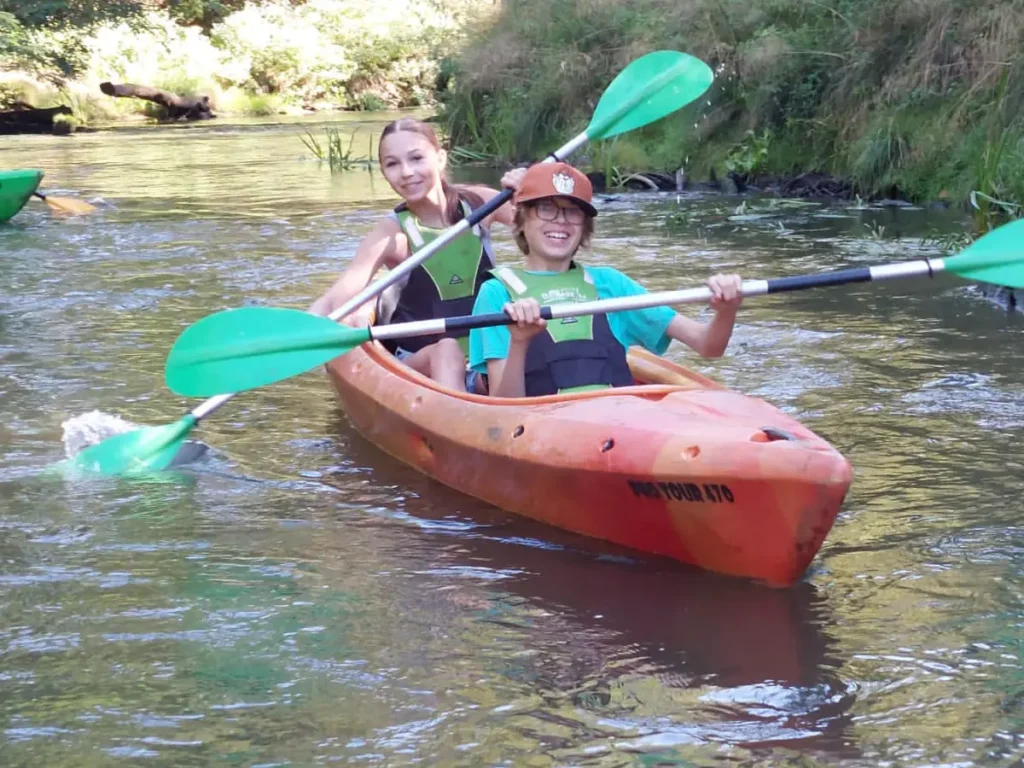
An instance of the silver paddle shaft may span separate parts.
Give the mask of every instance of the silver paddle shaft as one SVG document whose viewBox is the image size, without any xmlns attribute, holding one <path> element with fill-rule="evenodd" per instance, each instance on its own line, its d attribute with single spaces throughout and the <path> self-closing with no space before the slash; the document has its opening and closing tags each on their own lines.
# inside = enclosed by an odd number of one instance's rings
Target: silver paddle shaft
<svg viewBox="0 0 1024 768">
<path fill-rule="evenodd" d="M 740 292 L 745 298 L 822 287 L 931 275 L 944 270 L 943 259 L 914 261 L 765 280 L 748 280 L 742 282 Z M 541 316 L 546 319 L 553 319 L 660 307 L 709 302 L 713 294 L 707 286 L 687 289 L 638 294 L 631 296 L 568 304 L 558 304 L 541 308 Z M 370 334 L 374 340 L 389 340 L 441 334 L 453 331 L 513 324 L 511 318 L 503 312 L 490 314 L 416 321 L 407 323 L 370 327 Z"/>
</svg>

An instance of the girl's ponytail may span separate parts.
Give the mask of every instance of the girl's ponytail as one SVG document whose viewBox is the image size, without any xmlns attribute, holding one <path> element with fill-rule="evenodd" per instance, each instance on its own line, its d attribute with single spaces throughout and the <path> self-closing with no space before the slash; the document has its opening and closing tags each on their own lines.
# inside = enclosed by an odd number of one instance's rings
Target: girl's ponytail
<svg viewBox="0 0 1024 768">
<path fill-rule="evenodd" d="M 449 183 L 446 178 L 442 177 L 441 184 L 445 199 L 445 220 L 449 226 L 454 224 L 464 218 L 464 213 L 460 197 L 460 191 L 458 187 Z"/>
</svg>

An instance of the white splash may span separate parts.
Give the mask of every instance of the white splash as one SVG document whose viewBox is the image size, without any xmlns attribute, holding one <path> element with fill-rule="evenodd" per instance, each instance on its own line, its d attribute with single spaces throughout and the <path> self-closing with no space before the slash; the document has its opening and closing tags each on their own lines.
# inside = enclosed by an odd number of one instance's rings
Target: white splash
<svg viewBox="0 0 1024 768">
<path fill-rule="evenodd" d="M 85 448 L 96 444 L 110 437 L 136 429 L 139 425 L 116 416 L 95 410 L 84 414 L 70 418 L 62 423 L 63 433 L 63 440 L 66 456 L 70 458 Z"/>
</svg>

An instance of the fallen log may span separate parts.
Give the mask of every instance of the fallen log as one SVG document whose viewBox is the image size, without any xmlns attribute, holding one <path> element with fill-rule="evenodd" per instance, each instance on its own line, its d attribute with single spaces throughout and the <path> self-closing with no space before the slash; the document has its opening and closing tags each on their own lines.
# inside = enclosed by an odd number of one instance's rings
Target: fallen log
<svg viewBox="0 0 1024 768">
<path fill-rule="evenodd" d="M 54 133 L 54 119 L 59 115 L 72 116 L 72 110 L 66 106 L 37 109 L 20 103 L 18 108 L 13 110 L 0 112 L 0 134 L 7 135 L 30 133 Z"/>
<path fill-rule="evenodd" d="M 122 98 L 137 98 L 153 102 L 162 106 L 166 110 L 168 119 L 175 120 L 179 119 L 194 120 L 210 119 L 215 117 L 208 96 L 204 95 L 196 97 L 184 97 L 174 93 L 143 85 L 129 84 L 113 84 L 109 82 L 102 82 L 99 88 L 105 95 Z"/>
</svg>

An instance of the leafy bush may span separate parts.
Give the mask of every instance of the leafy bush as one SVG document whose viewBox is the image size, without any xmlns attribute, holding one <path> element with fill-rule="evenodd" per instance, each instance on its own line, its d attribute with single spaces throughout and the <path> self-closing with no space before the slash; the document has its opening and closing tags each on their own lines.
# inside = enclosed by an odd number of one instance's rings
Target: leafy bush
<svg viewBox="0 0 1024 768">
<path fill-rule="evenodd" d="M 28 29 L 13 15 L 2 11 L 11 0 L 0 0 L 0 67 L 45 71 L 57 78 L 76 73 L 68 88 L 83 93 L 82 99 L 99 118 L 143 109 L 143 105 L 127 101 L 102 105 L 88 97 L 103 80 L 138 82 L 186 94 L 201 92 L 210 95 L 220 110 L 236 106 L 247 113 L 292 104 L 326 104 L 375 110 L 432 103 L 439 79 L 440 61 L 453 56 L 464 37 L 469 18 L 481 15 L 476 0 L 311 0 L 268 0 L 244 3 L 237 0 L 167 0 L 162 11 L 141 12 L 152 5 L 141 0 L 115 0 L 122 5 L 138 5 L 125 22 L 110 14 L 93 14 L 87 26 L 60 25 L 71 16 L 56 14 L 54 23 Z M 34 0 L 26 4 L 41 12 L 42 7 L 72 5 L 54 0 Z"/>
<path fill-rule="evenodd" d="M 746 132 L 744 140 L 733 147 L 726 156 L 725 165 L 727 170 L 744 176 L 748 176 L 756 173 L 763 169 L 769 156 L 769 151 L 772 135 L 770 130 L 765 129 L 760 135 L 756 135 L 752 130 Z"/>
<path fill-rule="evenodd" d="M 1011 191 L 1024 174 L 1019 140 L 1024 133 L 1024 5 L 1014 0 L 970 4 L 951 0 L 767 0 L 755 4 L 745 0 L 631 0 L 505 0 L 499 17 L 476 30 L 473 41 L 445 72 L 444 116 L 453 139 L 475 151 L 515 160 L 539 156 L 585 124 L 599 94 L 625 64 L 645 52 L 661 49 L 683 50 L 706 60 L 716 72 L 715 84 L 702 102 L 630 137 L 642 149 L 635 161 L 669 171 L 686 162 L 690 174 L 724 168 L 741 173 L 821 170 L 851 177 L 862 194 L 901 192 L 914 197 L 931 197 L 945 191 L 965 201 L 973 188 L 1004 202 L 1020 201 Z M 591 153 L 598 171 L 608 162 L 599 149 Z M 989 129 L 994 114 L 999 116 L 997 129 Z M 615 166 L 622 172 L 647 168 Z"/>
</svg>

